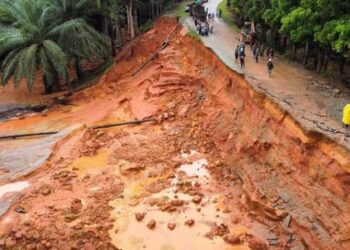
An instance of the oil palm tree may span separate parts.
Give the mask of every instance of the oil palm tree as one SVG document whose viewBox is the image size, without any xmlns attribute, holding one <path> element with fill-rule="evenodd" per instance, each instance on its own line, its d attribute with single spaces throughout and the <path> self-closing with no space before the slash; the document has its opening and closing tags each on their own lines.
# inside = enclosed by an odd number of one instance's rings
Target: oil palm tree
<svg viewBox="0 0 350 250">
<path fill-rule="evenodd" d="M 7 2 L 6 10 L 9 12 L 3 15 L 8 20 L 12 21 L 12 24 L 0 27 L 0 57 L 4 59 L 1 63 L 2 79 L 2 84 L 7 84 L 10 78 L 14 78 L 15 86 L 17 86 L 22 78 L 27 78 L 28 89 L 32 89 L 35 73 L 39 70 L 42 74 L 46 92 L 58 89 L 60 80 L 68 82 L 68 73 L 70 62 L 74 61 L 78 77 L 82 76 L 81 60 L 95 60 L 101 58 L 107 58 L 109 54 L 110 46 L 108 38 L 97 31 L 91 26 L 83 18 L 88 11 L 85 10 L 90 2 L 86 0 L 16 0 L 13 2 Z M 0 22 L 4 23 L 1 17 L 1 6 L 0 9 Z M 7 17 L 13 17 L 13 19 Z"/>
<path fill-rule="evenodd" d="M 46 92 L 50 92 L 59 86 L 58 81 L 61 78 L 65 83 L 68 79 L 68 64 L 67 55 L 55 40 L 50 37 L 49 33 L 52 28 L 50 24 L 52 17 L 48 11 L 46 0 L 20 0 L 13 2 L 7 2 L 7 16 L 11 16 L 11 25 L 4 26 L 0 27 L 0 51 L 2 79 L 2 84 L 5 85 L 13 76 L 16 87 L 22 79 L 26 77 L 28 89 L 32 89 L 35 76 L 37 69 L 41 71 Z"/>
<path fill-rule="evenodd" d="M 47 11 L 53 13 L 55 17 L 54 26 L 48 33 L 49 36 L 54 38 L 67 54 L 69 57 L 69 61 L 74 61 L 77 77 L 81 80 L 83 73 L 81 62 L 83 60 L 95 61 L 99 59 L 104 59 L 108 58 L 111 52 L 111 46 L 107 35 L 102 34 L 92 27 L 86 20 L 89 20 L 90 15 L 97 13 L 96 7 L 93 1 L 89 0 L 52 0 L 52 4 Z"/>
</svg>

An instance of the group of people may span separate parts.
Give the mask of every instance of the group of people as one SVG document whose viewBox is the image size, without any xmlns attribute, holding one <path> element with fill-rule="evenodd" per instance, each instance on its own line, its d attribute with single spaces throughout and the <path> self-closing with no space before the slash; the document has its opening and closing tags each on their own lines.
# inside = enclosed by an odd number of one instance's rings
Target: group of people
<svg viewBox="0 0 350 250">
<path fill-rule="evenodd" d="M 213 33 L 214 27 L 212 23 L 214 22 L 215 18 L 215 13 L 209 13 L 208 7 L 206 10 L 206 15 L 205 22 L 203 22 L 199 19 L 198 18 L 194 18 L 194 23 L 197 31 L 200 36 L 208 36 L 208 35 Z"/>
<path fill-rule="evenodd" d="M 245 50 L 246 45 L 245 43 L 241 41 L 239 45 L 235 48 L 235 58 L 236 62 L 239 61 L 240 63 L 241 68 L 245 67 L 245 59 L 246 55 Z M 255 60 L 257 64 L 259 61 L 259 57 L 265 58 L 264 57 L 265 49 L 265 45 L 259 45 L 254 39 L 251 43 L 251 48 L 254 60 Z M 267 63 L 267 68 L 269 76 L 273 75 L 272 74 L 272 71 L 274 67 L 273 60 L 274 55 L 274 51 L 271 47 L 266 49 Z"/>
<path fill-rule="evenodd" d="M 197 20 L 195 20 L 195 24 L 198 34 L 202 36 L 208 36 L 208 35 L 213 33 L 213 25 L 210 25 L 208 21 L 206 21 L 203 23 Z"/>
<path fill-rule="evenodd" d="M 209 13 L 207 15 L 207 19 L 209 22 L 213 22 L 215 19 L 215 14 L 214 13 L 210 13 L 206 12 Z"/>
</svg>

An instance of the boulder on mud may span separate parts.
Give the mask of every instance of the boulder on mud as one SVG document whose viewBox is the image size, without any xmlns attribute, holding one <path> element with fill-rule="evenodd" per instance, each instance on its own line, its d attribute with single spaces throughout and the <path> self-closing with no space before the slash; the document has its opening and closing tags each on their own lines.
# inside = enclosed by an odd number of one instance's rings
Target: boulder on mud
<svg viewBox="0 0 350 250">
<path fill-rule="evenodd" d="M 253 238 L 248 241 L 248 245 L 251 250 L 268 250 L 268 245 L 264 242 L 263 241 L 256 238 Z"/>
<path fill-rule="evenodd" d="M 71 212 L 74 214 L 76 214 L 80 212 L 83 206 L 82 203 L 83 202 L 79 199 L 74 199 L 71 204 Z"/>
<path fill-rule="evenodd" d="M 171 231 L 175 229 L 176 225 L 175 223 L 168 223 L 168 226 L 167 226 L 170 231 L 171 229 Z"/>
<path fill-rule="evenodd" d="M 79 216 L 76 214 L 68 212 L 68 214 L 67 212 L 64 216 L 65 221 L 67 222 L 71 222 L 77 219 Z"/>
<path fill-rule="evenodd" d="M 137 213 L 136 212 L 135 217 L 137 221 L 142 221 L 144 218 L 146 214 L 145 212 L 141 213 Z"/>
<path fill-rule="evenodd" d="M 117 166 L 122 174 L 126 175 L 132 172 L 137 172 L 145 168 L 145 166 L 136 164 L 137 163 L 132 163 L 126 160 L 119 160 L 117 164 Z"/>
<path fill-rule="evenodd" d="M 227 225 L 223 223 L 222 223 L 219 225 L 216 224 L 212 226 L 210 232 L 207 233 L 206 236 L 207 237 L 211 239 L 215 236 L 218 236 L 223 237 L 229 234 L 230 232 Z"/>
<path fill-rule="evenodd" d="M 154 229 L 156 226 L 156 221 L 152 219 L 152 220 L 148 222 L 147 227 L 150 229 Z"/>
<path fill-rule="evenodd" d="M 11 237 L 8 237 L 5 241 L 5 246 L 8 248 L 14 247 L 16 244 L 16 240 Z"/>
<path fill-rule="evenodd" d="M 225 241 L 226 242 L 229 244 L 233 245 L 240 244 L 241 242 L 241 240 L 239 236 L 234 234 L 228 234 L 223 237 L 223 238 Z"/>
<path fill-rule="evenodd" d="M 197 204 L 201 203 L 202 199 L 203 198 L 199 195 L 195 195 L 192 200 L 195 204 Z"/>
<path fill-rule="evenodd" d="M 186 221 L 185 224 L 185 225 L 190 227 L 194 225 L 195 221 L 192 219 L 190 219 Z"/>
</svg>

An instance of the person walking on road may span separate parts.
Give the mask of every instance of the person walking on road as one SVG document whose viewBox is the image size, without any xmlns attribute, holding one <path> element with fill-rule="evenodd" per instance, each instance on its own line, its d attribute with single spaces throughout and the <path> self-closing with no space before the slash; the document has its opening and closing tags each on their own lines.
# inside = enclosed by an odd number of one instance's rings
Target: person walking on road
<svg viewBox="0 0 350 250">
<path fill-rule="evenodd" d="M 238 44 L 235 50 L 235 59 L 237 63 L 239 56 L 239 46 Z"/>
<path fill-rule="evenodd" d="M 254 59 L 257 51 L 257 45 L 255 42 L 252 46 L 252 51 L 253 57 Z"/>
<path fill-rule="evenodd" d="M 259 48 L 258 44 L 255 52 L 254 57 L 254 58 L 257 64 L 259 60 Z"/>
<path fill-rule="evenodd" d="M 245 44 L 243 43 L 242 42 L 239 46 L 239 55 L 245 57 Z"/>
<path fill-rule="evenodd" d="M 240 64 L 241 68 L 245 67 L 245 59 L 244 55 L 240 55 L 239 57 L 240 61 Z"/>
<path fill-rule="evenodd" d="M 272 72 L 272 70 L 274 67 L 273 63 L 271 58 L 269 58 L 267 65 L 268 73 L 271 78 Z"/>
</svg>

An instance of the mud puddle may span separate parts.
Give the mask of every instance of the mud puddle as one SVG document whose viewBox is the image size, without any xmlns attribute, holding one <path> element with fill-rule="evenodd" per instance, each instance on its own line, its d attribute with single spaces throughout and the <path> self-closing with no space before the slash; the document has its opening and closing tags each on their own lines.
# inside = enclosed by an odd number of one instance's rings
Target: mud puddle
<svg viewBox="0 0 350 250">
<path fill-rule="evenodd" d="M 217 202 L 221 196 L 210 194 L 206 191 L 210 186 L 210 177 L 207 169 L 208 163 L 206 159 L 193 149 L 190 153 L 182 153 L 181 157 L 186 163 L 179 166 L 171 182 L 169 187 L 157 193 L 149 195 L 145 194 L 143 189 L 143 185 L 147 180 L 131 182 L 125 189 L 122 198 L 112 201 L 111 204 L 114 208 L 111 217 L 117 219 L 114 227 L 110 232 L 112 239 L 112 243 L 123 249 L 211 249 L 249 249 L 246 245 L 242 244 L 233 247 L 225 242 L 221 237 L 215 236 L 210 239 L 208 235 L 213 225 L 220 225 L 227 223 L 228 217 L 219 208 Z M 184 183 L 190 183 L 199 187 L 204 194 L 196 198 L 179 190 L 178 186 Z M 245 233 L 247 229 L 242 226 L 235 227 L 232 232 L 239 233 Z M 167 208 L 158 206 L 162 203 L 168 203 L 173 204 Z M 147 197 L 137 199 L 137 196 L 145 196 Z"/>
</svg>

